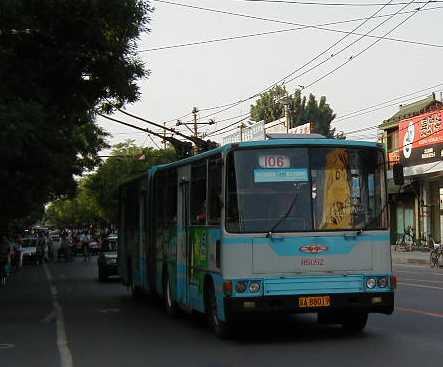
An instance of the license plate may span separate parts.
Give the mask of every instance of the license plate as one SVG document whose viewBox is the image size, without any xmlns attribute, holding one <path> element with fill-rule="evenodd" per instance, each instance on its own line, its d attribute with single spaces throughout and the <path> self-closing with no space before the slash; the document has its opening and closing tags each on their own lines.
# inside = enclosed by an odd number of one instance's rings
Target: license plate
<svg viewBox="0 0 443 367">
<path fill-rule="evenodd" d="M 299 307 L 302 308 L 326 307 L 330 307 L 330 296 L 321 296 L 317 297 L 299 297 Z"/>
</svg>

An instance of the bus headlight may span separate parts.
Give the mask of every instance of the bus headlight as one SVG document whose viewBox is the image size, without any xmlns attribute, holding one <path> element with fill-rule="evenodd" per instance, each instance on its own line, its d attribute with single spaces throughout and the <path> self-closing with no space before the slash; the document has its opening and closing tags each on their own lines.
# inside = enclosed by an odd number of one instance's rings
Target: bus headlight
<svg viewBox="0 0 443 367">
<path fill-rule="evenodd" d="M 387 284 L 387 278 L 383 277 L 384 278 L 379 278 L 377 281 L 377 283 L 378 287 L 382 288 L 386 288 Z"/>
<path fill-rule="evenodd" d="M 244 293 L 246 291 L 247 287 L 247 282 L 243 281 L 238 281 L 236 284 L 235 289 L 237 293 Z"/>
<path fill-rule="evenodd" d="M 252 281 L 249 286 L 249 290 L 251 293 L 255 293 L 259 292 L 261 287 L 260 282 L 254 281 Z"/>
<path fill-rule="evenodd" d="M 369 278 L 368 280 L 367 278 L 366 284 L 367 288 L 372 289 L 376 287 L 377 283 L 377 281 L 373 278 Z"/>
</svg>

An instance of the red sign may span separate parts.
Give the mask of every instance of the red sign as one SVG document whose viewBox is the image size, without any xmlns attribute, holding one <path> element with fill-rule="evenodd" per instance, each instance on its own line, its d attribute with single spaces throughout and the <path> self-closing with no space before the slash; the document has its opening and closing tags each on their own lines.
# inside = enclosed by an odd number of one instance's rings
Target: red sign
<svg viewBox="0 0 443 367">
<path fill-rule="evenodd" d="M 399 143 L 400 161 L 406 166 L 417 165 L 442 160 L 443 136 L 443 110 L 440 110 L 427 113 L 407 119 L 401 121 L 399 125 Z"/>
</svg>

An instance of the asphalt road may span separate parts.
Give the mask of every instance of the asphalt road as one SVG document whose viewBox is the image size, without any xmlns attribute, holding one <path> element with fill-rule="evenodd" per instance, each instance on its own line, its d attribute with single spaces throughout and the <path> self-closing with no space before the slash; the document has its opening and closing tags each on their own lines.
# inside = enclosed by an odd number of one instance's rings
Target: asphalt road
<svg viewBox="0 0 443 367">
<path fill-rule="evenodd" d="M 433 271 L 429 268 L 409 265 L 396 266 L 395 270 L 400 279 L 396 300 L 397 310 L 393 316 L 371 315 L 366 331 L 360 335 L 348 335 L 338 326 L 319 326 L 313 316 L 305 315 L 279 321 L 274 320 L 244 325 L 233 340 L 219 341 L 206 327 L 204 320 L 187 315 L 172 321 L 159 305 L 150 300 L 134 301 L 127 290 L 115 279 L 101 285 L 97 280 L 96 261 L 86 264 L 77 259 L 74 263 L 48 265 L 48 275 L 42 266 L 28 266 L 13 276 L 6 288 L 0 288 L 0 367 L 41 367 L 155 366 L 229 367 L 264 366 L 374 366 L 378 365 L 401 366 L 441 366 L 443 361 L 443 271 Z"/>
</svg>

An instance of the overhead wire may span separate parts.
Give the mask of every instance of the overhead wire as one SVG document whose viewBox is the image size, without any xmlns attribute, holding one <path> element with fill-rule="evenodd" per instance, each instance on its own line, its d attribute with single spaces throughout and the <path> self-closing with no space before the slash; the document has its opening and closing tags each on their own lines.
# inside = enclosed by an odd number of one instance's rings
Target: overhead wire
<svg viewBox="0 0 443 367">
<path fill-rule="evenodd" d="M 363 108 L 357 110 L 352 112 L 347 113 L 338 117 L 338 118 L 333 121 L 335 122 L 340 121 L 348 118 L 348 116 L 354 115 L 358 113 L 384 105 L 393 102 L 397 100 L 406 98 L 425 91 L 431 89 L 435 90 L 437 88 L 441 86 L 443 86 L 443 82 L 437 84 L 430 87 L 424 88 L 417 91 L 411 92 L 407 94 L 394 98 L 388 100 L 380 103 Z M 413 98 L 417 98 L 419 97 L 415 97 Z"/>
<path fill-rule="evenodd" d="M 285 0 L 236 0 L 234 1 L 243 2 L 270 3 L 283 4 L 306 5 L 322 6 L 333 7 L 373 7 L 383 5 L 383 3 L 363 3 L 337 2 L 333 3 L 321 1 L 307 1 Z M 394 6 L 402 5 L 406 4 L 406 2 L 397 2 L 389 5 Z M 439 0 L 431 0 L 430 3 L 442 3 L 443 1 Z M 426 1 L 416 1 L 417 4 L 426 3 Z"/>
<path fill-rule="evenodd" d="M 316 84 L 320 81 L 336 72 L 350 62 L 354 60 L 361 55 L 380 42 L 382 38 L 376 40 L 368 46 L 356 54 L 352 56 L 347 60 L 343 63 L 333 69 L 312 82 L 305 86 L 305 89 L 310 87 Z M 398 24 L 392 29 L 385 33 L 385 37 L 391 33 L 402 25 L 418 13 L 419 9 L 407 17 Z M 405 8 L 411 4 L 416 0 L 411 0 L 408 4 L 404 6 Z M 429 0 L 428 3 L 433 0 Z M 422 5 L 426 6 L 427 4 Z"/>
<path fill-rule="evenodd" d="M 386 19 L 379 23 L 364 34 L 336 52 L 329 57 L 318 63 L 306 70 L 290 79 L 285 81 L 285 84 L 288 84 L 315 69 L 341 54 L 343 52 L 362 40 L 364 38 L 387 22 L 391 20 L 393 17 L 397 16 L 400 11 L 394 13 Z M 376 12 L 374 16 L 384 9 L 384 8 L 390 4 L 393 0 L 387 3 Z M 369 19 L 359 25 L 356 29 L 364 25 L 371 18 L 367 18 Z M 346 36 L 340 40 L 335 44 L 337 44 L 346 38 Z M 295 71 L 289 75 L 295 74 Z M 299 68 L 297 71 L 301 70 Z M 327 52 L 323 52 L 323 54 Z"/>
<path fill-rule="evenodd" d="M 137 53 L 141 53 L 152 52 L 170 49 L 178 48 L 222 42 L 241 39 L 264 36 L 269 35 L 300 30 L 306 29 L 309 26 L 301 26 L 303 27 L 287 28 L 278 30 L 239 35 L 219 38 L 206 40 L 188 42 L 177 44 L 155 47 L 146 49 L 138 50 Z M 403 39 L 386 37 L 385 40 L 403 43 L 439 48 L 443 48 L 443 45 L 425 42 L 408 40 Z M 368 17 L 364 17 L 362 18 L 356 18 L 345 20 L 316 24 L 316 26 L 325 26 L 351 23 L 368 19 Z M 443 9 L 443 5 L 431 8 L 425 9 L 422 11 L 427 11 Z M 393 14 L 389 14 L 385 14 L 372 17 L 372 19 L 385 18 Z M 413 11 L 400 12 L 399 15 L 412 13 Z M 374 34 L 372 37 L 377 37 Z"/>
<path fill-rule="evenodd" d="M 347 31 L 340 31 L 333 29 L 323 27 L 319 27 L 314 25 L 307 25 L 294 22 L 282 21 L 282 20 L 260 17 L 244 14 L 221 10 L 203 7 L 175 2 L 163 0 L 155 0 L 156 2 L 172 5 L 194 9 L 206 11 L 241 17 L 252 19 L 285 24 L 288 24 L 310 28 L 325 30 L 341 33 L 344 33 L 346 38 L 349 34 L 360 35 L 360 33 L 356 33 L 355 30 L 349 32 Z M 202 118 L 210 117 L 215 115 L 226 111 L 233 108 L 238 105 L 248 101 L 256 97 L 276 84 L 282 81 L 281 78 L 278 82 L 274 83 L 269 87 L 246 98 L 241 99 L 236 102 L 229 104 L 223 106 L 227 106 L 218 111 L 216 111 L 201 117 Z M 381 38 L 386 40 L 386 34 Z M 324 51 L 327 52 L 332 48 L 329 48 Z M 312 62 L 316 60 L 310 61 Z"/>
<path fill-rule="evenodd" d="M 267 90 L 271 89 L 274 86 L 284 82 L 285 85 L 285 80 L 304 68 L 328 52 L 336 46 L 342 42 L 348 37 L 353 34 L 370 20 L 384 9 L 386 5 L 384 5 L 370 16 L 358 25 L 348 32 L 342 37 L 337 41 L 332 44 L 327 48 L 316 55 L 308 61 L 287 75 L 271 85 L 260 91 L 258 94 L 260 94 Z M 397 15 L 399 11 L 397 11 L 386 20 L 382 21 L 379 25 L 375 27 L 366 33 L 368 34 L 393 17 Z M 304 74 L 315 69 L 317 67 L 336 56 L 333 55 L 321 63 L 309 69 Z M 355 41 L 338 52 L 338 54 L 342 52 L 347 48 L 351 46 L 361 40 L 365 36 L 361 36 L 357 41 Z M 235 106 L 231 106 L 219 111 L 215 112 L 205 116 L 206 117 L 222 112 L 234 107 Z M 256 94 L 248 99 L 251 99 L 258 95 Z M 387 4 L 391 3 L 394 0 L 390 0 Z M 292 81 L 296 78 L 292 78 L 291 81 Z M 404 9 L 404 6 L 400 11 Z"/>
</svg>

